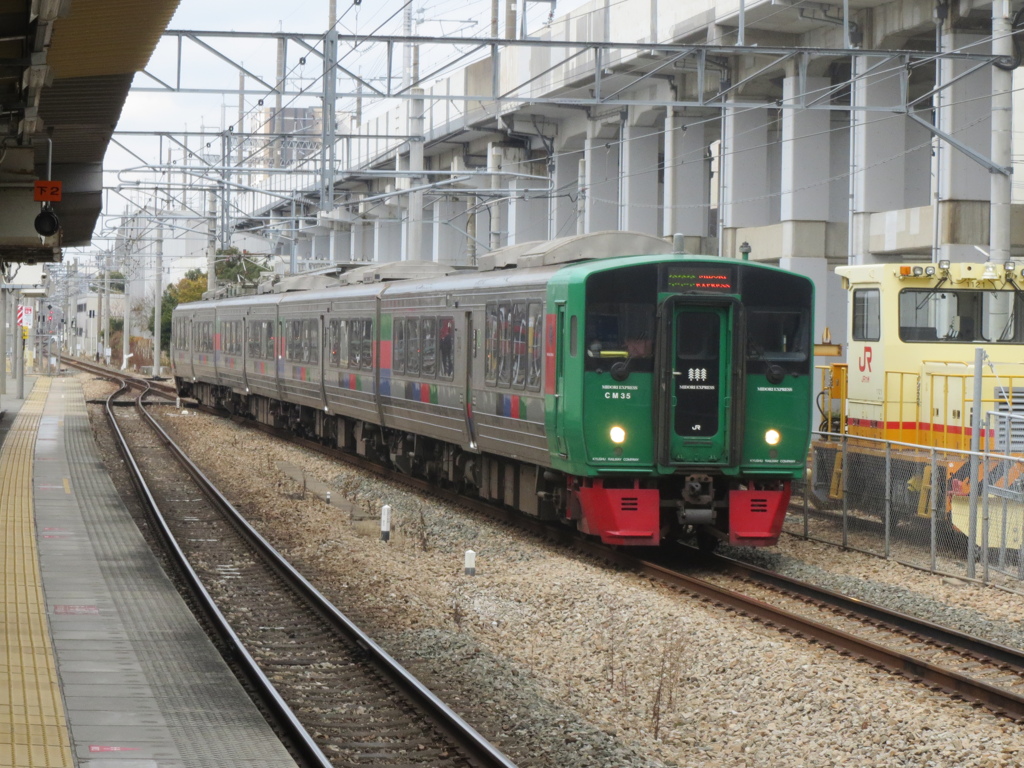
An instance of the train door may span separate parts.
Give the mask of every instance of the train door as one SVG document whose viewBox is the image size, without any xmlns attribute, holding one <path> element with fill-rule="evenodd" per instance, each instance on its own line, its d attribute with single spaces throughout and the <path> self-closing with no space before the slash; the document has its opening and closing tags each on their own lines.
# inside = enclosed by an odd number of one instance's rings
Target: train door
<svg viewBox="0 0 1024 768">
<path fill-rule="evenodd" d="M 185 342 L 187 349 L 185 353 L 187 356 L 187 365 L 182 373 L 184 377 L 194 382 L 196 378 L 194 366 L 194 359 L 196 351 L 196 341 L 193 329 L 193 317 L 190 315 L 182 319 L 182 326 L 185 337 Z M 109 340 L 105 338 L 104 345 L 109 347 Z"/>
<path fill-rule="evenodd" d="M 249 340 L 250 336 L 250 310 L 248 307 L 243 313 L 241 323 L 241 353 L 242 359 L 241 370 L 243 383 L 246 393 L 250 392 L 249 378 L 250 352 Z"/>
<path fill-rule="evenodd" d="M 328 401 L 326 387 L 327 365 L 330 358 L 331 347 L 328 338 L 328 323 L 324 314 L 319 314 L 319 333 L 318 337 L 319 349 L 320 394 L 325 411 L 328 409 Z"/>
<path fill-rule="evenodd" d="M 564 408 L 566 344 L 565 340 L 567 315 L 565 301 L 559 301 L 555 303 L 557 308 L 554 359 L 555 368 L 554 379 L 555 383 L 553 433 L 556 443 L 555 448 L 559 456 L 563 458 L 568 458 L 568 449 L 564 434 Z M 550 356 L 546 363 L 551 364 Z"/>
<path fill-rule="evenodd" d="M 464 359 L 465 372 L 463 394 L 460 399 L 463 404 L 468 440 L 470 449 L 476 450 L 477 444 L 474 421 L 473 406 L 473 386 L 474 360 L 476 356 L 477 334 L 473 320 L 473 311 L 465 311 Z"/>
<path fill-rule="evenodd" d="M 733 396 L 729 364 L 733 355 L 732 334 L 733 318 L 729 305 L 694 305 L 672 300 L 672 308 L 665 316 L 672 326 L 664 336 L 666 342 L 664 370 L 668 379 L 663 389 L 667 396 L 663 401 L 662 438 L 663 464 L 725 465 L 730 463 L 732 447 L 731 403 Z"/>
</svg>

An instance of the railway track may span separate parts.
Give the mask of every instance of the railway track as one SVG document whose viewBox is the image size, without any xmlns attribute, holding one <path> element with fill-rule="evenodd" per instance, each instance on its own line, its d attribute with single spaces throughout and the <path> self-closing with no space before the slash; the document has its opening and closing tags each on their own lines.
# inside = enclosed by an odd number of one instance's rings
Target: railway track
<svg viewBox="0 0 1024 768">
<path fill-rule="evenodd" d="M 322 596 L 254 531 L 175 445 L 141 405 L 146 390 L 136 398 L 136 409 L 114 408 L 127 384 L 108 398 L 107 412 L 141 494 L 198 600 L 234 654 L 234 661 L 247 671 L 249 685 L 257 690 L 264 704 L 278 718 L 275 724 L 309 766 L 368 764 L 383 766 L 513 768 L 514 764 L 475 731 Z"/>
<path fill-rule="evenodd" d="M 268 427 L 238 420 L 321 452 L 337 457 L 389 478 L 569 546 L 575 550 L 634 571 L 721 606 L 915 680 L 1015 720 L 1024 720 L 1024 653 L 837 594 L 749 565 L 717 556 L 706 560 L 717 575 L 701 579 L 672 566 L 672 552 L 663 552 L 657 561 L 640 559 L 624 550 L 617 551 L 577 536 L 567 528 L 543 523 L 446 491 L 366 461 Z M 723 577 L 733 579 L 734 590 L 722 585 Z M 696 555 L 691 553 L 685 556 L 690 564 Z"/>
</svg>

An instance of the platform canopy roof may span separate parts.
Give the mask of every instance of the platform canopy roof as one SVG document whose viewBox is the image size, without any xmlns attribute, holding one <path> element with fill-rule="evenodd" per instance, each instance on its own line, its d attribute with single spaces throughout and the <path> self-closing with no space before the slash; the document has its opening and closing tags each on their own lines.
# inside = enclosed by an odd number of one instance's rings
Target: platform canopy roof
<svg viewBox="0 0 1024 768">
<path fill-rule="evenodd" d="M 60 260 L 61 247 L 88 245 L 102 206 L 102 161 L 126 99 L 135 73 L 144 68 L 178 5 L 180 0 L 0 0 L 0 206 L 9 213 L 0 217 L 0 262 L 31 262 Z M 60 238 L 26 238 L 25 233 L 35 234 L 33 221 L 41 205 L 32 201 L 32 181 L 46 179 L 51 147 L 52 140 L 52 179 L 63 182 L 63 200 L 52 205 L 63 229 Z M 25 194 L 33 205 L 23 204 Z"/>
</svg>

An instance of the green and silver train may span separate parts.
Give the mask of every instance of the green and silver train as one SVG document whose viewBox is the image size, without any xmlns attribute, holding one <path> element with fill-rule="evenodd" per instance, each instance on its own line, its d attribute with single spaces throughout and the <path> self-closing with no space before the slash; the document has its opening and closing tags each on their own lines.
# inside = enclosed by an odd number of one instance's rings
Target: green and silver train
<svg viewBox="0 0 1024 768">
<path fill-rule="evenodd" d="M 292 291 L 283 280 L 272 293 L 180 305 L 174 311 L 171 352 L 178 393 L 301 434 L 534 515 L 566 521 L 612 545 L 656 545 L 666 537 L 759 546 L 777 542 L 793 481 L 803 476 L 811 429 L 813 284 L 803 276 L 748 261 L 674 254 L 666 241 L 634 233 L 607 232 L 509 247 L 487 254 L 472 271 L 433 263 L 401 262 L 360 265 L 323 285 Z"/>
</svg>

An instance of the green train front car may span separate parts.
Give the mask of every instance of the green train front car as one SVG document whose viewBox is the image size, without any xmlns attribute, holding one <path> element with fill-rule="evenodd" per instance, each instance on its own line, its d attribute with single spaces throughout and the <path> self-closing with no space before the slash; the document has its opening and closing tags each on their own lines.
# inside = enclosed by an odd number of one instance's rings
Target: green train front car
<svg viewBox="0 0 1024 768">
<path fill-rule="evenodd" d="M 586 262 L 561 269 L 549 287 L 549 326 L 553 329 L 546 416 L 553 466 L 570 477 L 568 513 L 582 528 L 609 543 L 652 545 L 674 529 L 712 532 L 737 544 L 760 545 L 776 543 L 789 497 L 790 481 L 802 475 L 811 429 L 811 337 L 813 286 L 807 278 L 761 265 L 702 257 L 654 256 Z"/>
</svg>

